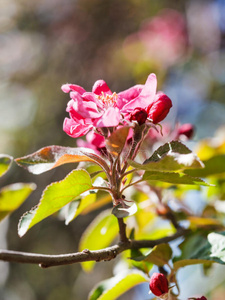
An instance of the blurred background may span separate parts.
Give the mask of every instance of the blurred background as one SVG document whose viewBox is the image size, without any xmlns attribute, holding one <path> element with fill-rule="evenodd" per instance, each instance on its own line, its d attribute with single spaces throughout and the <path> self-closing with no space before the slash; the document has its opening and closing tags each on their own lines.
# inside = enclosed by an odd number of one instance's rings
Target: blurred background
<svg viewBox="0 0 225 300">
<path fill-rule="evenodd" d="M 106 0 L 40 0 L 36 1 L 20 0 L 0 0 L 0 152 L 17 157 L 26 155 L 48 145 L 76 146 L 76 141 L 65 134 L 62 129 L 63 120 L 68 115 L 65 111 L 69 97 L 61 91 L 60 86 L 65 83 L 74 83 L 82 86 L 89 91 L 96 80 L 105 79 L 112 91 L 118 92 L 138 83 L 144 83 L 149 73 L 155 72 L 158 79 L 158 90 L 162 90 L 173 100 L 173 107 L 166 121 L 173 123 L 193 123 L 196 129 L 195 140 L 213 136 L 216 130 L 225 123 L 225 2 L 221 0 L 186 0 L 181 1 L 169 0 Z M 22 214 L 38 203 L 43 189 L 49 183 L 63 178 L 73 166 L 64 166 L 40 176 L 32 175 L 14 164 L 10 172 L 1 179 L 1 186 L 15 182 L 35 182 L 38 188 L 20 208 L 0 224 L 0 248 L 50 254 L 76 252 L 80 235 L 97 213 L 79 217 L 68 226 L 54 217 L 49 218 L 37 225 L 21 239 L 17 236 L 17 224 Z M 66 266 L 43 270 L 37 266 L 0 263 L 0 300 L 37 300 L 86 299 L 91 288 L 99 281 L 112 276 L 112 262 L 98 263 L 92 274 L 85 274 L 79 265 Z M 142 290 L 132 291 L 120 299 L 150 299 L 146 285 Z M 211 293 L 211 299 L 223 300 L 224 291 L 222 287 L 222 295 L 218 289 Z"/>
</svg>

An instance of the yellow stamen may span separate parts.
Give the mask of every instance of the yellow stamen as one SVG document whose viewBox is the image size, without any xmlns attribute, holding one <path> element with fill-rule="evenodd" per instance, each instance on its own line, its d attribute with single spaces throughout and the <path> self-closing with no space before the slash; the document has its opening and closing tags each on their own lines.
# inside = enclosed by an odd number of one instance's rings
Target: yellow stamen
<svg viewBox="0 0 225 300">
<path fill-rule="evenodd" d="M 115 91 L 112 95 L 107 94 L 105 95 L 103 91 L 100 96 L 99 94 L 97 97 L 97 98 L 102 101 L 103 104 L 108 107 L 113 106 L 114 106 L 118 98 L 118 96 Z"/>
</svg>

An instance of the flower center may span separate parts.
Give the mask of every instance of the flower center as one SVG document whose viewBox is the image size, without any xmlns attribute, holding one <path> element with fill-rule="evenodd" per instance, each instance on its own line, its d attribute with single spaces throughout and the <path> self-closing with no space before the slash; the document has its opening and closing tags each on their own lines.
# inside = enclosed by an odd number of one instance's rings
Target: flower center
<svg viewBox="0 0 225 300">
<path fill-rule="evenodd" d="M 118 96 L 115 91 L 114 93 L 110 95 L 111 94 L 104 94 L 104 92 L 102 92 L 100 96 L 99 94 L 97 97 L 102 103 L 104 108 L 113 107 L 117 106 L 116 105 L 116 102 L 118 98 Z"/>
</svg>

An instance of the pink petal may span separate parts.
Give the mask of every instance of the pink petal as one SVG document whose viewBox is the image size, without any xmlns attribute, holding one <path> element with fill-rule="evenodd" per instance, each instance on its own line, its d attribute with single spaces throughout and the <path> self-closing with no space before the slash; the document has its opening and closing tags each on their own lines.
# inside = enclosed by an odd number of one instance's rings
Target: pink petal
<svg viewBox="0 0 225 300">
<path fill-rule="evenodd" d="M 140 96 L 149 97 L 153 100 L 156 93 L 157 85 L 157 79 L 155 74 L 153 73 L 151 73 L 148 77 L 146 82 L 140 94 Z"/>
<path fill-rule="evenodd" d="M 97 106 L 95 102 L 91 101 L 85 101 L 85 100 L 80 94 L 76 92 L 72 92 L 71 95 L 71 96 L 74 101 L 73 105 L 73 109 L 71 112 L 73 111 L 77 113 L 83 117 L 84 118 L 97 118 L 101 117 L 102 113 L 99 112 Z"/>
<path fill-rule="evenodd" d="M 143 85 L 136 85 L 132 87 L 119 93 L 118 94 L 117 107 L 120 109 L 122 109 L 124 105 L 137 97 L 141 92 L 143 88 Z"/>
<path fill-rule="evenodd" d="M 63 130 L 70 136 L 74 138 L 76 138 L 84 135 L 94 126 L 89 125 L 85 125 L 77 124 L 73 119 L 65 118 L 63 126 Z"/>
<path fill-rule="evenodd" d="M 81 86 L 72 84 L 63 84 L 61 88 L 63 92 L 68 93 L 72 90 L 73 91 L 75 91 L 82 95 L 82 94 L 86 92 Z"/>
<path fill-rule="evenodd" d="M 87 134 L 86 138 L 87 142 L 88 142 L 92 145 L 93 145 L 98 148 L 106 147 L 105 146 L 105 139 L 102 135 L 95 133 L 97 132 L 91 131 Z"/>
<path fill-rule="evenodd" d="M 145 85 L 138 84 L 140 85 L 136 85 L 130 88 L 119 93 L 118 92 L 118 96 L 119 96 L 124 99 L 128 101 L 129 101 L 137 97 L 141 92 L 144 86 Z"/>
<path fill-rule="evenodd" d="M 98 96 L 97 97 L 94 93 L 90 92 L 87 92 L 82 95 L 83 99 L 85 99 L 87 101 L 91 101 L 95 103 L 96 103 L 97 107 L 101 108 L 102 110 L 104 106 L 103 105 L 101 101 L 99 101 Z"/>
<path fill-rule="evenodd" d="M 109 94 L 111 95 L 112 93 L 108 86 L 104 80 L 100 80 L 96 81 L 92 89 L 92 92 L 98 95 L 101 95 L 103 91 L 104 94 Z"/>
<path fill-rule="evenodd" d="M 85 123 L 84 118 L 84 117 L 80 115 L 77 111 L 77 104 L 75 100 L 71 99 L 68 103 L 67 106 L 66 111 L 69 112 L 71 118 L 75 120 L 78 123 L 83 124 Z"/>
<path fill-rule="evenodd" d="M 98 120 L 94 121 L 94 126 L 97 127 L 110 127 L 117 126 L 119 124 L 120 118 L 120 112 L 118 108 L 116 107 L 109 107 L 104 113 Z"/>
<path fill-rule="evenodd" d="M 143 108 L 143 109 L 150 105 L 151 103 L 154 99 L 156 93 L 157 83 L 156 75 L 152 73 L 152 74 L 149 75 L 147 80 L 140 94 L 134 99 L 129 102 L 122 108 L 122 112 L 129 112 L 135 109 L 136 108 Z"/>
</svg>

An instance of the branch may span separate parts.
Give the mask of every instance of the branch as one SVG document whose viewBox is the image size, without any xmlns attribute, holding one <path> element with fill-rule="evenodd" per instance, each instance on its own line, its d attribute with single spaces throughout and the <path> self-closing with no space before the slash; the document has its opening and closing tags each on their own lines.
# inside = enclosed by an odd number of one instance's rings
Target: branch
<svg viewBox="0 0 225 300">
<path fill-rule="evenodd" d="M 159 239 L 155 240 L 128 240 L 125 242 L 121 242 L 113 246 L 99 250 L 93 251 L 86 249 L 81 252 L 67 254 L 55 255 L 49 255 L 30 253 L 14 251 L 6 250 L 0 250 L 0 260 L 11 262 L 31 264 L 38 264 L 40 267 L 45 268 L 55 266 L 65 265 L 84 262 L 87 261 L 97 261 L 95 262 L 104 261 L 108 261 L 115 258 L 117 255 L 126 250 L 132 249 L 151 248 L 159 244 L 163 243 L 167 243 L 178 238 L 187 234 L 190 230 L 179 230 L 173 235 Z"/>
<path fill-rule="evenodd" d="M 129 242 L 129 241 L 126 235 L 126 225 L 123 220 L 123 218 L 117 218 L 118 222 L 119 228 L 120 241 L 121 243 L 125 243 Z"/>
</svg>

